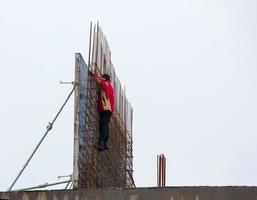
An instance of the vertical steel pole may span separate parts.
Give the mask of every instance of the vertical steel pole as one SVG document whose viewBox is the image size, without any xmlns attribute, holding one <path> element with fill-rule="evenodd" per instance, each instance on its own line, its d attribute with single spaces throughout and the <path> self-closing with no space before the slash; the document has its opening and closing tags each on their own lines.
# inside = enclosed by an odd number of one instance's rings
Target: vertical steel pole
<svg viewBox="0 0 257 200">
<path fill-rule="evenodd" d="M 163 159 L 164 163 L 163 167 L 164 165 L 163 170 L 163 187 L 167 186 L 166 185 L 166 159 L 164 155 Z"/>
<path fill-rule="evenodd" d="M 164 183 L 165 179 L 164 176 L 165 172 L 164 169 L 165 171 L 164 166 L 164 156 L 162 153 L 162 186 L 163 188 L 165 184 Z"/>
<path fill-rule="evenodd" d="M 164 173 L 165 175 L 164 168 L 164 156 L 162 153 L 162 187 L 164 187 Z"/>
<path fill-rule="evenodd" d="M 99 28 L 99 24 L 97 21 L 96 32 L 96 49 L 95 60 L 96 58 L 95 62 L 97 67 L 99 68 L 98 63 L 98 56 L 99 58 L 98 51 L 98 44 L 99 46 L 98 41 L 98 36 Z"/>
<path fill-rule="evenodd" d="M 159 187 L 161 187 L 161 157 L 159 155 Z"/>
<path fill-rule="evenodd" d="M 159 155 L 157 155 L 157 186 L 159 186 Z"/>
<path fill-rule="evenodd" d="M 88 61 L 88 65 L 91 66 L 91 45 L 92 47 L 91 42 L 92 38 L 91 40 L 92 36 L 92 21 L 90 24 L 90 33 L 89 46 L 89 50 Z"/>
<path fill-rule="evenodd" d="M 161 187 L 163 187 L 163 154 L 161 154 Z"/>
</svg>

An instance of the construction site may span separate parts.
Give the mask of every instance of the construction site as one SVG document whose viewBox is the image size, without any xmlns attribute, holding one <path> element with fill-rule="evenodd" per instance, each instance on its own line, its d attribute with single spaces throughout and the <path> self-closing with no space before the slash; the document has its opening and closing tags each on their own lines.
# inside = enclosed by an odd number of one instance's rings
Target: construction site
<svg viewBox="0 0 257 200">
<path fill-rule="evenodd" d="M 166 187 L 166 156 L 163 154 L 157 156 L 156 174 L 157 186 L 150 188 L 137 188 L 134 180 L 133 171 L 133 107 L 126 95 L 126 90 L 116 73 L 112 61 L 110 46 L 99 24 L 91 24 L 89 30 L 90 34 L 87 59 L 79 53 L 75 53 L 75 63 L 73 88 L 67 99 L 54 119 L 49 125 L 45 134 L 8 190 L 4 192 L 0 192 L 0 199 L 21 200 L 118 200 L 224 200 L 257 200 L 257 187 L 236 186 L 214 187 L 199 186 L 193 187 Z M 57 183 L 16 190 L 12 190 L 14 185 L 34 155 L 47 134 L 52 128 L 53 124 L 72 94 L 74 94 L 74 113 L 73 170 L 72 175 L 68 181 Z M 95 148 L 98 140 L 99 126 L 99 114 L 97 109 L 99 89 L 97 84 L 90 72 L 100 75 L 109 73 L 114 91 L 115 102 L 114 106 L 115 110 L 111 119 L 109 129 L 109 150 L 101 152 Z M 47 186 L 63 184 L 65 189 L 47 190 Z"/>
</svg>

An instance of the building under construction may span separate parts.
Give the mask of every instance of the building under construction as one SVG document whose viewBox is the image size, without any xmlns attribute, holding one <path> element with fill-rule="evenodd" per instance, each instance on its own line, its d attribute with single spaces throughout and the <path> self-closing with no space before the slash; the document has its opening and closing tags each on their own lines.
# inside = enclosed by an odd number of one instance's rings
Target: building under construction
<svg viewBox="0 0 257 200">
<path fill-rule="evenodd" d="M 75 80 L 77 84 L 75 91 L 74 133 L 74 155 L 73 186 L 76 188 L 117 187 L 121 188 L 136 187 L 133 178 L 133 165 L 132 142 L 132 132 L 133 110 L 131 105 L 127 99 L 125 92 L 121 85 L 111 60 L 111 52 L 107 41 L 101 29 L 98 24 L 93 27 L 91 23 L 90 29 L 89 50 L 88 63 L 86 63 L 81 54 L 77 53 L 75 57 Z M 109 134 L 110 138 L 108 143 L 110 147 L 109 151 L 99 152 L 93 147 L 96 145 L 99 133 L 99 115 L 97 110 L 98 96 L 98 87 L 93 77 L 89 74 L 89 70 L 94 71 L 98 74 L 110 74 L 112 84 L 114 89 L 115 97 L 115 111 L 111 120 Z"/>
<path fill-rule="evenodd" d="M 133 109 L 126 96 L 125 91 L 122 87 L 111 61 L 111 52 L 107 41 L 98 24 L 93 27 L 91 23 L 90 29 L 89 52 L 87 64 L 80 53 L 75 54 L 75 80 L 73 83 L 73 88 L 65 102 L 51 123 L 47 126 L 47 130 L 43 137 L 12 184 L 7 192 L 0 192 L 0 199 L 7 200 L 75 200 L 83 199 L 98 200 L 191 200 L 253 200 L 257 200 L 257 187 L 236 186 L 214 187 L 203 186 L 195 187 L 166 187 L 166 157 L 162 154 L 157 156 L 157 187 L 151 188 L 135 188 L 133 177 L 132 127 L 133 121 Z M 69 183 L 64 190 L 49 190 L 29 191 L 27 190 L 36 189 L 55 184 L 50 184 L 19 190 L 13 191 L 12 188 L 45 137 L 52 127 L 59 114 L 74 91 L 75 91 L 74 116 L 74 149 L 73 172 L 71 179 L 62 183 Z M 106 73 L 110 74 L 115 93 L 115 111 L 111 120 L 110 129 L 109 150 L 102 152 L 97 151 L 94 147 L 97 142 L 99 133 L 99 116 L 97 108 L 98 100 L 98 88 L 96 82 L 88 71 L 94 71 L 100 74 Z M 67 187 L 72 181 L 73 189 Z"/>
</svg>

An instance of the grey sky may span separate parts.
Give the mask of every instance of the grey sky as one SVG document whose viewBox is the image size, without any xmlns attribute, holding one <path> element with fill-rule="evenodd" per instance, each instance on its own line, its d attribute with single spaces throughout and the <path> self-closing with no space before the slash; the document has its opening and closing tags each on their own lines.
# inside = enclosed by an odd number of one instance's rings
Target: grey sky
<svg viewBox="0 0 257 200">
<path fill-rule="evenodd" d="M 256 125 L 257 115 L 257 2 L 253 0 L 200 0 L 120 1 L 48 0 L 42 1 L 22 0 L 14 0 L 6 1 L 0 0 L 0 89 L 1 93 L 0 116 L 1 121 L 0 158 L 0 190 L 6 190 L 10 185 L 39 140 L 43 136 L 47 123 L 51 121 L 72 87 L 68 85 L 60 85 L 59 80 L 72 81 L 74 77 L 74 54 L 79 51 L 87 61 L 88 53 L 89 23 L 99 21 L 110 45 L 112 53 L 112 60 L 122 84 L 126 86 L 127 95 L 134 108 L 134 176 L 137 186 L 156 186 L 156 154 L 165 153 L 167 160 L 167 185 L 257 185 L 257 129 Z M 73 136 L 73 98 L 59 117 L 54 127 L 14 188 L 19 188 L 57 181 L 57 176 L 70 174 L 72 170 Z"/>
</svg>

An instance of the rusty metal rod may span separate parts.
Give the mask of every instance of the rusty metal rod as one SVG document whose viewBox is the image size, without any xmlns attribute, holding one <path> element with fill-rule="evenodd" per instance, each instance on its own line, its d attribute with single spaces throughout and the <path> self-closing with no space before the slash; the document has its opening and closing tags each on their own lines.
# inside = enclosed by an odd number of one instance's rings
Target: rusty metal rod
<svg viewBox="0 0 257 200">
<path fill-rule="evenodd" d="M 166 157 L 164 155 L 164 185 L 163 185 L 165 188 L 166 184 Z"/>
</svg>

